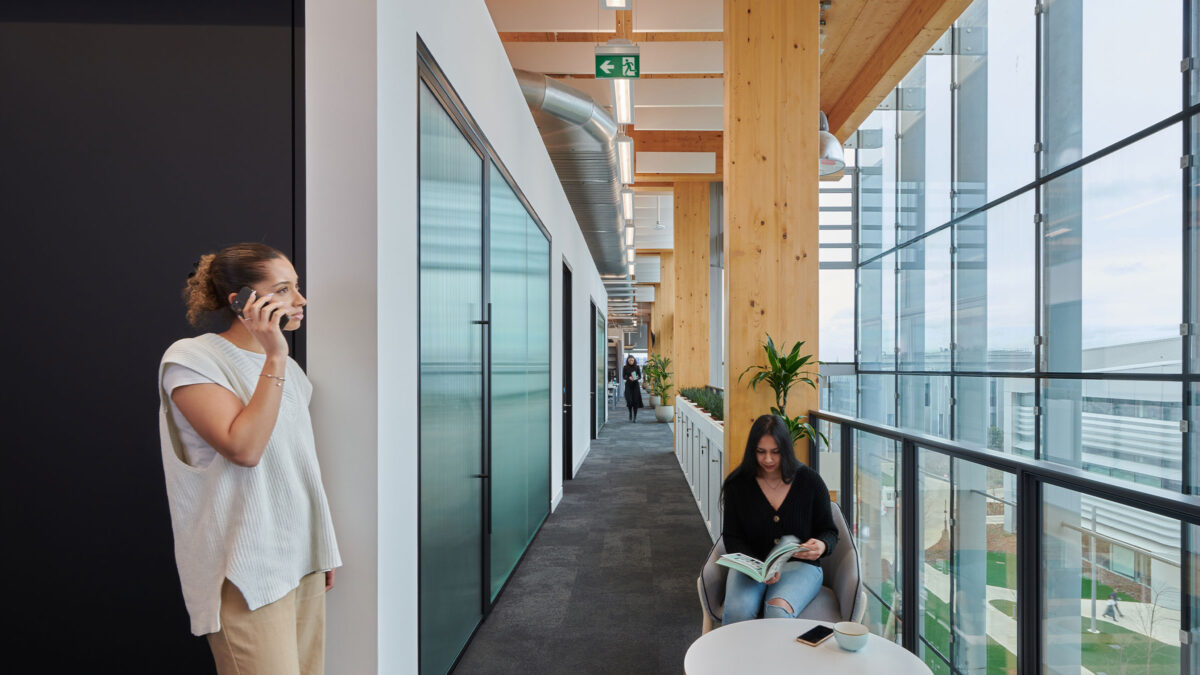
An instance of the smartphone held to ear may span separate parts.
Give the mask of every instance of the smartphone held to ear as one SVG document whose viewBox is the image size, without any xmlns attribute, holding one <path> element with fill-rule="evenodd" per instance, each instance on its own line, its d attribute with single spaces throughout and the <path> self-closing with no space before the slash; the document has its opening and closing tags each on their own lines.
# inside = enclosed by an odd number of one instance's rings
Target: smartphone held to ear
<svg viewBox="0 0 1200 675">
<path fill-rule="evenodd" d="M 811 646 L 817 646 L 831 636 L 834 632 L 832 628 L 827 626 L 818 625 L 797 637 L 795 641 Z"/>
<path fill-rule="evenodd" d="M 238 316 L 242 316 L 245 308 L 254 292 L 250 287 L 243 286 L 231 304 L 233 310 Z M 280 308 L 279 324 L 280 330 L 284 330 L 290 320 L 290 316 Z"/>
</svg>

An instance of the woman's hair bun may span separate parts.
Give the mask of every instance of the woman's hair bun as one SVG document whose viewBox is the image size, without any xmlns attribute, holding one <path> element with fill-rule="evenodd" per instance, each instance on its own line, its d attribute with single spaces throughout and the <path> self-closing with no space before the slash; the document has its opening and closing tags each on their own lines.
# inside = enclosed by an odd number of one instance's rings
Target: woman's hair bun
<svg viewBox="0 0 1200 675">
<path fill-rule="evenodd" d="M 224 309 L 233 317 L 233 312 L 228 301 L 229 294 L 236 292 L 243 286 L 253 286 L 265 278 L 265 265 L 269 260 L 286 257 L 283 253 L 267 245 L 259 243 L 242 243 L 227 247 L 215 254 L 204 254 L 194 266 L 195 270 L 188 277 L 183 295 L 187 308 L 187 320 L 195 327 L 200 328 L 206 314 Z"/>
<path fill-rule="evenodd" d="M 195 270 L 189 276 L 183 293 L 187 308 L 187 316 L 189 323 L 198 327 L 205 313 L 220 310 L 221 304 L 211 278 L 211 269 L 212 263 L 216 256 L 212 254 L 205 254 L 194 264 Z"/>
</svg>

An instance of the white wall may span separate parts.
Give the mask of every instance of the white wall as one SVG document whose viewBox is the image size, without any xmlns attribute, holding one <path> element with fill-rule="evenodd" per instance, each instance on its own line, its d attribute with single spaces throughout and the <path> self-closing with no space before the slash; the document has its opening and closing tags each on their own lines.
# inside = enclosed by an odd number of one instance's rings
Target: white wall
<svg viewBox="0 0 1200 675">
<path fill-rule="evenodd" d="M 417 35 L 421 37 L 554 238 L 551 249 L 552 300 L 551 495 L 561 499 L 561 264 L 565 257 L 573 271 L 574 393 L 576 452 L 584 456 L 589 448 L 590 301 L 607 306 L 602 284 L 482 0 L 306 0 L 307 286 L 314 313 L 308 324 L 308 368 L 316 389 L 312 409 L 324 476 L 345 565 L 328 600 L 327 671 L 333 673 L 410 673 L 417 669 L 418 514 L 417 437 L 418 312 L 417 283 Z"/>
</svg>

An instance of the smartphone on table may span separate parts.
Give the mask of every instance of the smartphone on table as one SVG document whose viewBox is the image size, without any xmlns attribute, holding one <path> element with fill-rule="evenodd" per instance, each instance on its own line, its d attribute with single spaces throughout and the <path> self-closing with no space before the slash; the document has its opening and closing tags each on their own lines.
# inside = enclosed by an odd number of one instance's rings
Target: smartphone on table
<svg viewBox="0 0 1200 675">
<path fill-rule="evenodd" d="M 795 641 L 811 646 L 817 646 L 831 636 L 834 632 L 832 628 L 828 626 L 818 625 L 798 636 Z"/>
<path fill-rule="evenodd" d="M 242 316 L 244 309 L 249 302 L 250 297 L 255 292 L 249 287 L 243 286 L 231 304 L 232 308 L 238 316 Z M 279 327 L 283 331 L 290 320 L 290 316 L 280 308 Z"/>
</svg>

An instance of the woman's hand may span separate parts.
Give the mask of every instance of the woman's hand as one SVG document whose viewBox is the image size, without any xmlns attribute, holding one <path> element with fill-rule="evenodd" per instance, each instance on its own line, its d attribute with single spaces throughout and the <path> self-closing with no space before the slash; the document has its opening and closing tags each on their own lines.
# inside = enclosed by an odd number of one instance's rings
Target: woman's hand
<svg viewBox="0 0 1200 675">
<path fill-rule="evenodd" d="M 779 581 L 780 577 L 780 572 L 776 572 L 770 579 L 765 580 L 764 584 L 770 585 L 774 584 Z"/>
<path fill-rule="evenodd" d="M 807 550 L 796 551 L 793 555 L 794 558 L 805 560 L 817 560 L 823 555 L 826 549 L 826 545 L 823 541 L 813 538 L 801 543 Z"/>
<path fill-rule="evenodd" d="M 251 295 L 240 319 L 251 334 L 264 350 L 267 356 L 286 356 L 288 352 L 288 345 L 279 326 L 279 320 L 284 312 L 285 303 L 277 301 L 272 302 L 274 294 L 268 294 L 259 298 L 256 293 Z"/>
<path fill-rule="evenodd" d="M 336 569 L 332 569 L 325 572 L 325 591 L 327 592 L 331 590 L 334 586 L 335 581 Z"/>
</svg>

